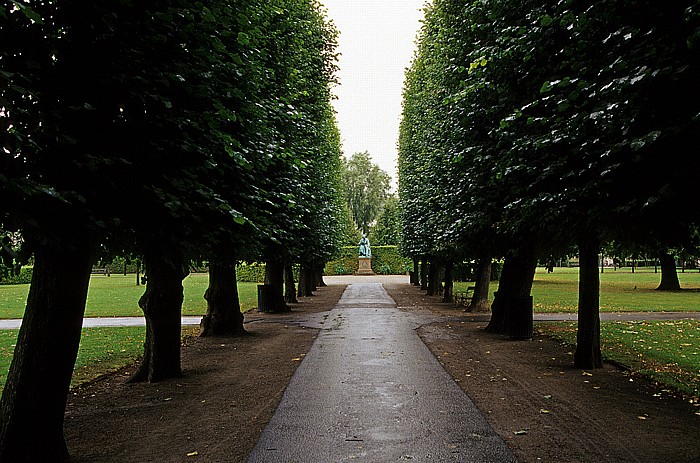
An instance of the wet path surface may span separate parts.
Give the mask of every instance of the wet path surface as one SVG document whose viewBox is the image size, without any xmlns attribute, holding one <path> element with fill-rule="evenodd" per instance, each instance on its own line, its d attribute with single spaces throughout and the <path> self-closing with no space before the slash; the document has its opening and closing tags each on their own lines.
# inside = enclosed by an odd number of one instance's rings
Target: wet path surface
<svg viewBox="0 0 700 463">
<path fill-rule="evenodd" d="M 470 400 L 444 370 L 414 331 L 420 324 L 435 320 L 401 312 L 379 283 L 365 282 L 350 284 L 336 307 L 322 319 L 310 320 L 310 325 L 323 328 L 313 346 L 297 370 L 275 414 L 247 462 L 321 463 L 354 461 L 375 462 L 409 461 L 426 462 L 507 462 L 516 460 Z"/>
</svg>

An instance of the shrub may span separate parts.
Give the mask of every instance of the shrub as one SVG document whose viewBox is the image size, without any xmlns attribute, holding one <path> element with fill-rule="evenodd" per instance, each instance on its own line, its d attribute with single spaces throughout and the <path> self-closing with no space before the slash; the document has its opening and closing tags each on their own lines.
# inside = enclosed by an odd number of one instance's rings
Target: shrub
<svg viewBox="0 0 700 463">
<path fill-rule="evenodd" d="M 265 276 L 265 263 L 254 263 L 248 264 L 242 263 L 244 264 L 239 264 L 236 268 L 237 282 L 263 283 Z"/>
<path fill-rule="evenodd" d="M 371 246 L 372 258 L 372 268 L 376 273 L 385 274 L 406 274 L 412 267 L 412 261 L 402 256 L 399 252 L 397 246 Z M 358 268 L 358 250 L 357 246 L 347 246 L 342 248 L 339 257 L 327 263 L 325 269 L 325 275 L 346 275 L 355 273 Z"/>
<path fill-rule="evenodd" d="M 10 276 L 9 273 L 4 277 L 0 274 L 0 285 L 28 284 L 32 282 L 31 281 L 33 269 L 29 267 L 25 268 L 22 268 L 19 274 L 14 276 Z"/>
</svg>

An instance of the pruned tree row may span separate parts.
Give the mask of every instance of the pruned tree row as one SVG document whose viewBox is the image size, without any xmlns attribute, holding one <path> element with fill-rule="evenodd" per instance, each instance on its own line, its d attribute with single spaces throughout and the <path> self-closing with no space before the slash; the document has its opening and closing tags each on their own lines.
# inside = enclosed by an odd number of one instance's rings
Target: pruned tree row
<svg viewBox="0 0 700 463">
<path fill-rule="evenodd" d="M 530 0 L 522 2 L 459 2 L 436 0 L 427 10 L 417 53 L 406 76 L 400 142 L 399 176 L 404 247 L 424 268 L 427 291 L 440 293 L 439 274 L 455 260 L 472 259 L 486 265 L 494 258 L 505 258 L 499 290 L 492 305 L 491 332 L 518 331 L 517 323 L 532 321 L 530 292 L 536 261 L 577 246 L 581 264 L 578 344 L 574 363 L 581 368 L 600 367 L 597 257 L 603 245 L 629 249 L 653 249 L 664 257 L 669 251 L 697 247 L 698 208 L 693 206 L 692 186 L 700 164 L 697 154 L 700 101 L 700 10 L 696 1 L 667 2 L 602 0 L 595 2 Z M 477 308 L 486 295 L 478 281 L 471 307 Z"/>
<path fill-rule="evenodd" d="M 62 427 L 65 404 L 78 346 L 89 277 L 98 252 L 143 256 L 149 283 L 139 303 L 146 317 L 147 329 L 144 359 L 133 380 L 155 381 L 180 375 L 180 322 L 182 284 L 192 260 L 207 260 L 211 268 L 203 335 L 236 335 L 244 332 L 235 283 L 236 260 L 267 261 L 273 269 L 300 263 L 317 282 L 317 270 L 338 248 L 343 204 L 339 185 L 340 139 L 330 101 L 330 87 L 334 83 L 336 32 L 314 0 L 245 0 L 122 2 L 45 1 L 5 2 L 0 12 L 0 231 L 21 233 L 24 255 L 34 255 L 34 272 L 26 311 L 0 407 L 0 461 L 46 462 L 68 460 Z M 283 310 L 281 271 L 269 281 L 275 290 L 273 310 Z"/>
</svg>

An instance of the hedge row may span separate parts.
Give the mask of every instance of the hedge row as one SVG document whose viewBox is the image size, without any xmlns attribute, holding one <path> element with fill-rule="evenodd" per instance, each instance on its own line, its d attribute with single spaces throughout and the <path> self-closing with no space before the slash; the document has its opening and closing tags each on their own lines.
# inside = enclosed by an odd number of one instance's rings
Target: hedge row
<svg viewBox="0 0 700 463">
<path fill-rule="evenodd" d="M 375 246 L 371 247 L 372 257 L 371 265 L 374 272 L 380 274 L 407 274 L 412 268 L 412 261 L 402 256 L 398 251 L 397 246 Z M 325 275 L 348 275 L 357 272 L 358 268 L 358 256 L 359 254 L 357 246 L 347 246 L 342 248 L 340 257 L 327 263 L 325 267 Z"/>
<path fill-rule="evenodd" d="M 3 272 L 0 272 L 0 285 L 28 284 L 31 283 L 32 274 L 33 268 L 21 268 L 19 275 L 10 276 L 9 271 L 5 272 L 3 267 Z"/>
</svg>

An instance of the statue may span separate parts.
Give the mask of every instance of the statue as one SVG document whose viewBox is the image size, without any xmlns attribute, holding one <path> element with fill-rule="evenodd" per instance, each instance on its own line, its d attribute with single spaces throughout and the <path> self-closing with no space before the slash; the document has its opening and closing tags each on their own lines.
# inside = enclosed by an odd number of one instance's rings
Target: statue
<svg viewBox="0 0 700 463">
<path fill-rule="evenodd" d="M 363 234 L 363 236 L 359 243 L 359 256 L 362 257 L 371 257 L 371 252 L 369 240 Z"/>
</svg>

